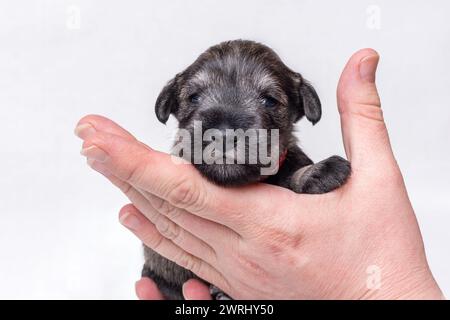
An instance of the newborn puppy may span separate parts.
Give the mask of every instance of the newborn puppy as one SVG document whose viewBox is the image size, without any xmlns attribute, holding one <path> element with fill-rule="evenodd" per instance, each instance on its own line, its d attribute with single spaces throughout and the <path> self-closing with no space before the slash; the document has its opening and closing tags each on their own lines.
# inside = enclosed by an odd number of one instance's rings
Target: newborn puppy
<svg viewBox="0 0 450 320">
<path fill-rule="evenodd" d="M 298 73 L 292 71 L 283 63 L 275 52 L 266 46 L 252 41 L 237 40 L 225 42 L 210 48 L 185 70 L 174 77 L 163 89 L 156 102 L 155 110 L 158 119 L 164 124 L 172 113 L 179 122 L 179 129 L 194 135 L 197 129 L 203 134 L 210 129 L 218 130 L 224 137 L 228 137 L 229 129 L 255 130 L 262 129 L 272 130 L 276 129 L 278 133 L 278 141 L 266 141 L 258 140 L 252 144 L 246 140 L 244 147 L 246 159 L 255 151 L 250 148 L 265 143 L 269 153 L 277 151 L 274 174 L 263 173 L 264 164 L 259 160 L 253 163 L 230 163 L 226 161 L 211 163 L 196 159 L 189 149 L 206 150 L 209 141 L 180 141 L 180 137 L 174 142 L 187 148 L 179 156 L 191 161 L 194 165 L 206 178 L 215 183 L 226 186 L 243 185 L 260 181 L 284 187 L 299 193 L 319 194 L 328 192 L 337 188 L 345 182 L 350 173 L 350 165 L 348 161 L 335 155 L 314 165 L 299 147 L 293 133 L 293 125 L 304 116 L 314 125 L 321 119 L 321 104 L 313 87 Z M 165 297 L 169 299 L 182 299 L 182 284 L 195 275 L 145 247 L 145 264 L 141 275 L 154 280 Z M 215 160 L 228 158 L 230 154 L 211 152 Z M 236 148 L 234 139 L 231 147 Z"/>
</svg>

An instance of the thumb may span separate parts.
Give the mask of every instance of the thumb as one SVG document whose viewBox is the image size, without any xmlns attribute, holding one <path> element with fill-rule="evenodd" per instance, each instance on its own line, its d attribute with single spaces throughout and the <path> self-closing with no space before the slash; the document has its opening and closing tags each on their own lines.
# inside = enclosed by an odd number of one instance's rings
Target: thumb
<svg viewBox="0 0 450 320">
<path fill-rule="evenodd" d="M 375 82 L 375 75 L 379 59 L 378 53 L 372 49 L 362 49 L 354 54 L 350 59 L 344 69 L 339 81 L 337 92 L 338 106 L 341 120 L 341 124 L 344 146 L 348 158 L 352 163 L 352 167 L 357 170 L 358 168 L 385 165 L 385 160 L 389 161 L 393 160 L 393 157 L 386 126 L 384 122 L 380 101 Z"/>
</svg>

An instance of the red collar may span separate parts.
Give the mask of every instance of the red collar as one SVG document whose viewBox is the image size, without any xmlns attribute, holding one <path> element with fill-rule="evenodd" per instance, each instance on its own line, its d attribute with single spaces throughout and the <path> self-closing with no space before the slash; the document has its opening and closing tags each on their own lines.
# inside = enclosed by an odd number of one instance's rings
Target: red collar
<svg viewBox="0 0 450 320">
<path fill-rule="evenodd" d="M 278 164 L 278 168 L 280 169 L 286 159 L 287 154 L 288 150 L 286 148 L 280 155 Z"/>
<path fill-rule="evenodd" d="M 280 155 L 279 157 L 278 166 L 278 172 L 286 159 L 288 151 L 286 148 Z M 270 177 L 268 176 L 262 176 L 261 181 L 263 181 Z"/>
</svg>

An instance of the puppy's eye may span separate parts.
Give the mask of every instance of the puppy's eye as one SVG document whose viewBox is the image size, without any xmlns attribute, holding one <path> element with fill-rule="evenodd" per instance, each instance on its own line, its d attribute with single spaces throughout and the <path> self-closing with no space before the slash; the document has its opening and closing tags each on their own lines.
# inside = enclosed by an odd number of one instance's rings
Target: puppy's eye
<svg viewBox="0 0 450 320">
<path fill-rule="evenodd" d="M 200 100 L 200 95 L 198 94 L 193 94 L 189 96 L 189 101 L 194 104 L 197 104 Z"/>
<path fill-rule="evenodd" d="M 268 96 L 263 96 L 261 99 L 261 103 L 266 107 L 271 108 L 275 107 L 278 103 L 278 102 L 275 98 Z"/>
</svg>

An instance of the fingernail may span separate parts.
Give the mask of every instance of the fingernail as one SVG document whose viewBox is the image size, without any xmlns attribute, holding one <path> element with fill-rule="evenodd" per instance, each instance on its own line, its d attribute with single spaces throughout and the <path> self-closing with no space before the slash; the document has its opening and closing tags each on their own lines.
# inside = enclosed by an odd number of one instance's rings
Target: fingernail
<svg viewBox="0 0 450 320">
<path fill-rule="evenodd" d="M 84 140 L 88 139 L 89 138 L 95 134 L 96 132 L 95 128 L 90 124 L 88 123 L 84 123 L 86 124 L 81 124 L 76 127 L 74 133 L 75 131 L 75 135 Z"/>
<path fill-rule="evenodd" d="M 91 146 L 81 150 L 81 155 L 85 156 L 90 159 L 93 159 L 100 162 L 104 162 L 107 160 L 108 156 L 104 151 L 96 146 Z"/>
<path fill-rule="evenodd" d="M 187 291 L 186 284 L 188 282 L 185 282 L 184 284 L 183 282 L 182 288 L 182 292 L 183 296 L 185 299 L 186 300 L 191 300 L 189 295 L 186 293 L 188 293 Z"/>
<path fill-rule="evenodd" d="M 359 68 L 360 76 L 362 80 L 370 83 L 374 83 L 375 81 L 377 65 L 378 65 L 379 57 L 378 55 L 371 55 L 363 58 L 360 62 Z"/>
<path fill-rule="evenodd" d="M 119 221 L 126 227 L 132 230 L 138 230 L 141 224 L 140 219 L 130 212 L 126 212 L 120 216 Z"/>
</svg>

